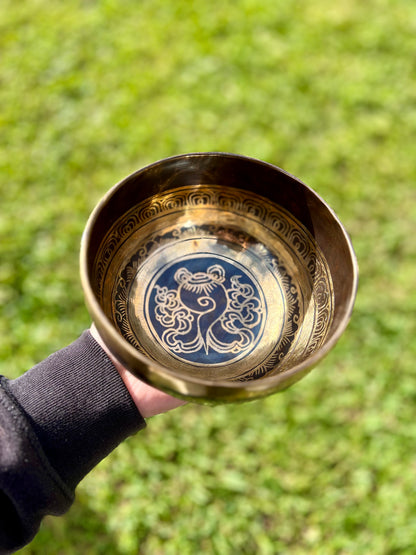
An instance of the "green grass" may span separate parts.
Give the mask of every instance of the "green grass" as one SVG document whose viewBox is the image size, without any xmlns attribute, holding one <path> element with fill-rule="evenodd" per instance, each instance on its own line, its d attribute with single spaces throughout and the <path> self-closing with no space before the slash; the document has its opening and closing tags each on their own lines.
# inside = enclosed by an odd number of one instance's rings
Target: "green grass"
<svg viewBox="0 0 416 555">
<path fill-rule="evenodd" d="M 77 337 L 89 324 L 78 277 L 79 239 L 90 211 L 104 192 L 128 173 L 160 158 L 185 152 L 214 150 L 240 153 L 270 161 L 305 181 L 332 205 L 351 234 L 360 264 L 360 288 L 352 322 L 336 348 L 312 374 L 285 393 L 244 405 L 211 408 L 193 405 L 150 420 L 147 430 L 124 443 L 92 472 L 79 487 L 76 502 L 66 517 L 46 519 L 39 534 L 23 554 L 236 554 L 414 554 L 416 542 L 416 372 L 416 303 L 415 282 L 416 260 L 416 4 L 410 0 L 329 1 L 236 0 L 211 3 L 184 1 L 4 1 L 0 21 L 0 373 L 14 377 Z"/>
</svg>

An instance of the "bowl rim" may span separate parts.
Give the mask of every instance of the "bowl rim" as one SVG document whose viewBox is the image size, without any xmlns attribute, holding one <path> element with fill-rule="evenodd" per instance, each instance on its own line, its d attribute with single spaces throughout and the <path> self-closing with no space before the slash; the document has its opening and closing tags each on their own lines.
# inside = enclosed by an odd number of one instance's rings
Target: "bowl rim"
<svg viewBox="0 0 416 555">
<path fill-rule="evenodd" d="M 107 346 L 116 358 L 139 378 L 151 385 L 179 397 L 209 402 L 234 401 L 260 397 L 285 389 L 300 379 L 322 360 L 335 345 L 345 330 L 350 320 L 357 295 L 359 271 L 357 258 L 349 235 L 333 209 L 310 187 L 288 172 L 273 164 L 245 155 L 214 151 L 212 152 L 196 152 L 176 155 L 161 159 L 145 166 L 124 177 L 107 191 L 98 202 L 88 218 L 81 240 L 80 257 L 80 275 L 85 301 L 91 317 Z M 332 217 L 343 236 L 352 268 L 352 277 L 349 294 L 344 311 L 330 337 L 307 359 L 285 371 L 271 376 L 265 376 L 258 380 L 244 381 L 211 380 L 198 376 L 185 375 L 178 376 L 177 372 L 143 355 L 120 334 L 106 315 L 94 293 L 89 278 L 88 254 L 90 241 L 98 215 L 111 198 L 126 182 L 156 166 L 176 160 L 200 157 L 226 157 L 260 164 L 289 177 L 308 190 Z"/>
</svg>

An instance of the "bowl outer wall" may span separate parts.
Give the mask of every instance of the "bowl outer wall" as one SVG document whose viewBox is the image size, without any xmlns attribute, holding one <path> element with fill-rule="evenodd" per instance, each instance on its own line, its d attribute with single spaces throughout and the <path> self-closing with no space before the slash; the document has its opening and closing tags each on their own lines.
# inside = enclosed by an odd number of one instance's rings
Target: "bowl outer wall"
<svg viewBox="0 0 416 555">
<path fill-rule="evenodd" d="M 332 349 L 344 331 L 351 317 L 358 285 L 358 265 L 350 238 L 335 213 L 318 194 L 299 180 L 276 166 L 256 159 L 233 154 L 212 152 L 186 154 L 164 159 L 136 171 L 111 188 L 96 206 L 88 220 L 81 242 L 80 262 L 81 280 L 87 307 L 100 334 L 112 353 L 137 376 L 151 385 L 182 398 L 209 403 L 242 401 L 264 396 L 283 390 L 302 378 Z M 334 285 L 335 308 L 333 322 L 325 343 L 305 361 L 282 373 L 247 382 L 214 381 L 192 376 L 180 376 L 174 370 L 164 367 L 141 354 L 119 334 L 103 311 L 91 285 L 91 269 L 104 232 L 118 219 L 129 204 L 134 190 L 135 204 L 150 196 L 178 187 L 200 184 L 217 184 L 253 191 L 281 205 L 303 223 L 316 240 L 329 264 Z"/>
</svg>

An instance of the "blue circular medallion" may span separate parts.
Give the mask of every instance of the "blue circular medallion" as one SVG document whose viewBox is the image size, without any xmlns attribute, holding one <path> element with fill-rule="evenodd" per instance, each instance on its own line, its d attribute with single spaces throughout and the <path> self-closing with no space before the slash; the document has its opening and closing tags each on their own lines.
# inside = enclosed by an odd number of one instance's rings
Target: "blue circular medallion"
<svg viewBox="0 0 416 555">
<path fill-rule="evenodd" d="M 162 267 L 150 282 L 145 293 L 145 316 L 147 324 L 158 343 L 170 354 L 189 363 L 206 366 L 225 364 L 247 355 L 252 352 L 261 337 L 267 312 L 264 296 L 258 283 L 249 269 L 226 257 L 207 253 L 199 253 L 185 256 Z"/>
</svg>

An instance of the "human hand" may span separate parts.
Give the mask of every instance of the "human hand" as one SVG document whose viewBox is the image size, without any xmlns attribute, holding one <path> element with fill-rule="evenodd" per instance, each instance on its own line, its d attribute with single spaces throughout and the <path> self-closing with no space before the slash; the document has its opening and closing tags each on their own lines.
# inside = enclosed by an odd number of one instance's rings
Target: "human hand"
<svg viewBox="0 0 416 555">
<path fill-rule="evenodd" d="M 171 396 L 150 386 L 136 377 L 119 362 L 117 358 L 113 355 L 105 344 L 93 323 L 90 329 L 91 334 L 113 363 L 120 375 L 136 406 L 143 417 L 146 418 L 171 410 L 185 404 L 187 402 Z"/>
</svg>

